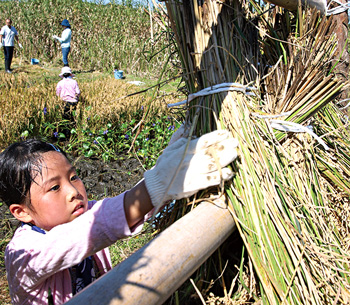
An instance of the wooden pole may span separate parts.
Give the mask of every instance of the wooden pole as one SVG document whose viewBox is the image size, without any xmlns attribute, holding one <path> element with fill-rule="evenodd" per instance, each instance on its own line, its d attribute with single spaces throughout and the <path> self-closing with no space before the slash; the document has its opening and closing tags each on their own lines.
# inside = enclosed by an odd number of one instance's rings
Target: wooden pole
<svg viewBox="0 0 350 305">
<path fill-rule="evenodd" d="M 133 305 L 142 304 L 161 304 L 187 280 L 191 275 L 227 238 L 236 228 L 231 214 L 222 200 L 216 200 L 215 204 L 207 202 L 202 203 L 192 211 L 184 216 L 142 248 L 78 294 L 65 304 L 70 305 L 80 304 L 87 305 L 108 305 L 127 304 Z"/>
</svg>

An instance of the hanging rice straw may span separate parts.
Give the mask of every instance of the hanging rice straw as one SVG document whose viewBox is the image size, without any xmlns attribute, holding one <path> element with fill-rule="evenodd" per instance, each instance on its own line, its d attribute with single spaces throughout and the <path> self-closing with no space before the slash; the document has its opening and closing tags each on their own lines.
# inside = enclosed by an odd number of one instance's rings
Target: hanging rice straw
<svg viewBox="0 0 350 305">
<path fill-rule="evenodd" d="M 331 18 L 321 17 L 315 10 L 299 11 L 298 17 L 277 8 L 266 11 L 256 2 L 245 3 L 232 0 L 220 2 L 210 0 L 181 2 L 168 0 L 166 4 L 172 28 L 177 39 L 178 49 L 185 73 L 190 105 L 188 118 L 195 126 L 195 133 L 199 135 L 218 128 L 227 128 L 239 142 L 239 159 L 233 165 L 236 172 L 231 184 L 226 186 L 225 191 L 230 201 L 230 209 L 235 220 L 240 236 L 248 253 L 248 259 L 239 263 L 239 272 L 233 262 L 227 264 L 225 281 L 234 282 L 238 271 L 241 277 L 236 289 L 230 288 L 231 301 L 271 304 L 344 304 L 350 301 L 350 266 L 348 213 L 341 213 L 342 208 L 349 207 L 349 142 L 341 139 L 346 132 L 339 114 L 334 118 L 331 114 L 337 110 L 330 104 L 346 84 L 338 81 L 330 71 L 337 44 L 333 31 Z M 198 281 L 193 281 L 203 296 L 203 283 L 217 276 L 209 272 L 208 267 L 220 263 L 214 259 L 198 271 Z M 254 87 L 254 95 L 249 96 L 238 90 L 212 91 L 215 86 L 224 83 L 248 84 L 241 88 Z M 274 115 L 280 118 L 272 127 L 297 126 L 303 133 L 292 133 L 273 129 L 268 122 Z M 185 212 L 185 207 L 178 210 L 177 217 Z M 245 271 L 253 270 L 248 276 L 244 277 Z M 307 128 L 312 121 L 313 132 Z M 225 301 L 230 304 L 224 288 Z M 314 137 L 322 144 L 315 145 Z M 244 263 L 251 262 L 253 268 Z M 201 95 L 200 102 L 195 99 Z"/>
</svg>

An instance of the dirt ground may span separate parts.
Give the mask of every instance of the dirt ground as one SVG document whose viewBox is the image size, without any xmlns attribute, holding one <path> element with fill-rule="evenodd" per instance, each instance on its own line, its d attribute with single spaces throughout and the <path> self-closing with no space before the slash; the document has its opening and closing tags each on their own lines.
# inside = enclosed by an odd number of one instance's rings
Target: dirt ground
<svg viewBox="0 0 350 305">
<path fill-rule="evenodd" d="M 112 161 L 108 163 L 95 159 L 86 159 L 82 158 L 74 160 L 70 158 L 72 162 L 76 167 L 79 175 L 85 185 L 89 199 L 101 199 L 105 197 L 110 197 L 115 196 L 133 187 L 138 181 L 142 179 L 144 170 L 138 160 L 132 158 L 121 161 Z M 12 233 L 18 225 L 18 221 L 14 220 L 12 216 L 8 211 L 8 207 L 4 204 L 0 206 L 1 228 L 0 233 L 1 247 L 0 249 L 3 254 L 6 245 L 10 238 Z M 0 305 L 10 304 L 3 258 L 1 254 L 0 269 Z"/>
<path fill-rule="evenodd" d="M 74 163 L 78 171 L 79 176 L 83 181 L 90 199 L 102 199 L 100 198 L 115 196 L 133 187 L 138 181 L 142 179 L 144 171 L 141 165 L 137 159 L 131 158 L 129 159 L 125 159 L 121 161 L 112 161 L 108 163 L 104 163 L 103 161 L 95 159 L 76 159 Z"/>
</svg>

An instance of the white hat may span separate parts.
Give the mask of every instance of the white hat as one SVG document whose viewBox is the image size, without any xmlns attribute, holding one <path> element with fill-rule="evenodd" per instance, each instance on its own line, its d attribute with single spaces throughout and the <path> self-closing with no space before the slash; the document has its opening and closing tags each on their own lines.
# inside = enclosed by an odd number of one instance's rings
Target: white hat
<svg viewBox="0 0 350 305">
<path fill-rule="evenodd" d="M 68 73 L 71 74 L 72 77 L 76 76 L 74 74 L 73 75 L 71 70 L 70 67 L 66 66 L 64 67 L 61 69 L 61 73 L 59 75 L 62 79 L 63 77 L 63 75 Z"/>
</svg>

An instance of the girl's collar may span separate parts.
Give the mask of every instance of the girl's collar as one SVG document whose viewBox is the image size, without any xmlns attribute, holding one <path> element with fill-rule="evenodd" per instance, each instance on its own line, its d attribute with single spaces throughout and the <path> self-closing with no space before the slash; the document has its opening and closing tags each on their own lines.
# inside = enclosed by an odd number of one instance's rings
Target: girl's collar
<svg viewBox="0 0 350 305">
<path fill-rule="evenodd" d="M 30 223 L 26 223 L 22 222 L 21 224 L 22 228 L 24 225 L 27 225 L 31 227 L 33 231 L 40 232 L 38 233 L 46 234 L 46 231 Z"/>
</svg>

